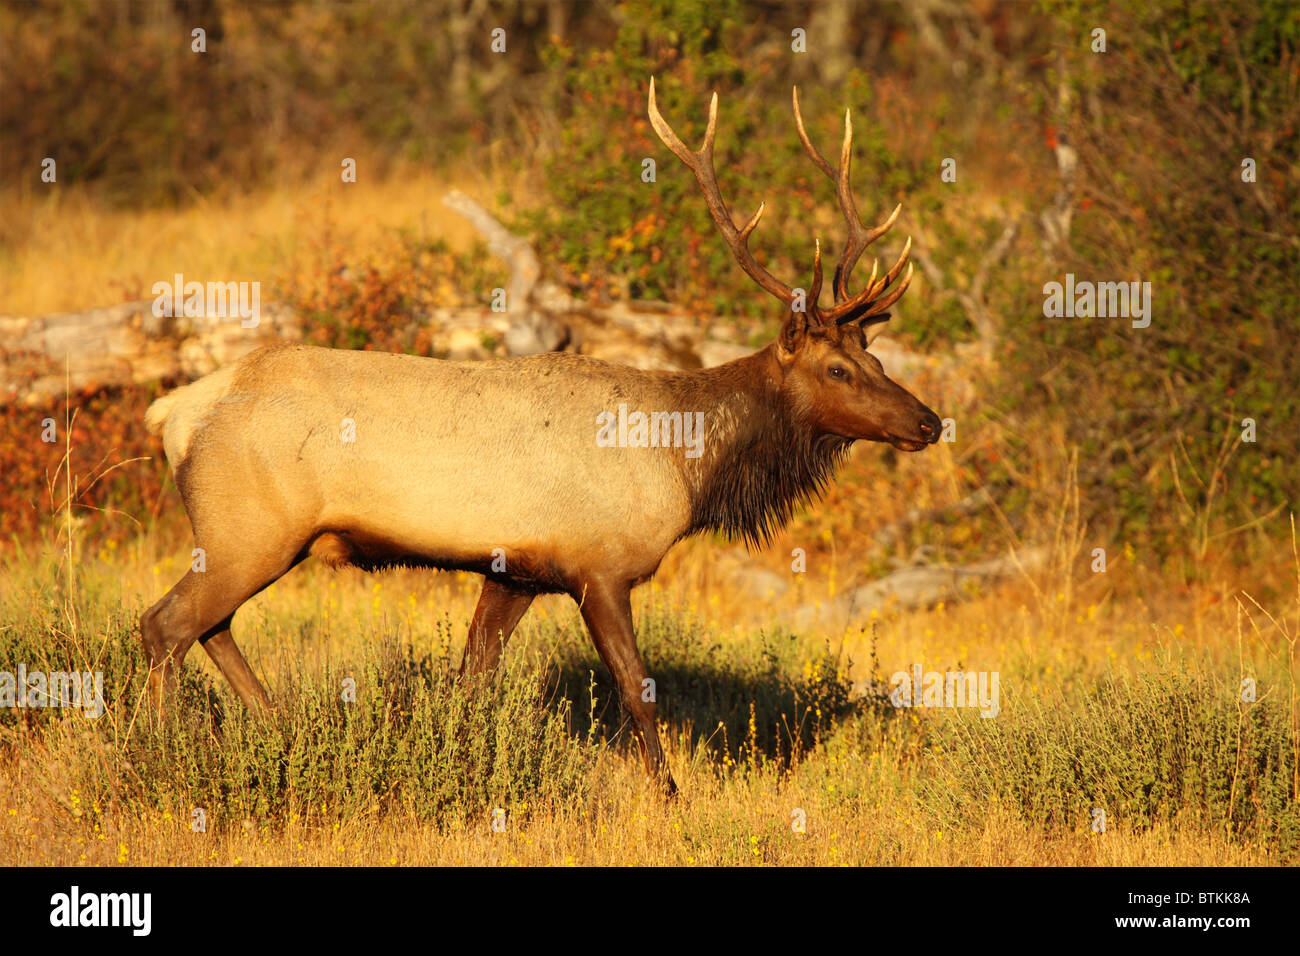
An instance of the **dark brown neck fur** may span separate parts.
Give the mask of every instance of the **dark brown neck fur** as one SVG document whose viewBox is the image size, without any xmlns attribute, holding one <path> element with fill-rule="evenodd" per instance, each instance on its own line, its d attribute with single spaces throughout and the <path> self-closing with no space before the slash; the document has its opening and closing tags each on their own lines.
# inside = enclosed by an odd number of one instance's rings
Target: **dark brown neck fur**
<svg viewBox="0 0 1300 956">
<path fill-rule="evenodd" d="M 852 443 L 835 435 L 816 435 L 780 388 L 780 373 L 771 346 L 751 356 L 714 368 L 684 376 L 680 384 L 684 407 L 704 411 L 705 439 L 700 459 L 684 459 L 683 472 L 691 499 L 691 519 L 687 535 L 703 531 L 720 531 L 730 539 L 742 538 L 749 547 L 765 546 L 802 505 L 819 498 Z"/>
</svg>

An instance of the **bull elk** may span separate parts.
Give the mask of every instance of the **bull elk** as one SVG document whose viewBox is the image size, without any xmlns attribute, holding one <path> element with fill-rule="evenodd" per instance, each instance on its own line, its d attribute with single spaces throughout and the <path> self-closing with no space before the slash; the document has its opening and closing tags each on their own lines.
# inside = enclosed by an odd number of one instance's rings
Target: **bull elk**
<svg viewBox="0 0 1300 956">
<path fill-rule="evenodd" d="M 649 773 L 671 794 L 675 789 L 656 731 L 656 705 L 641 698 L 647 671 L 635 644 L 630 589 L 652 577 L 671 546 L 692 534 L 713 531 L 756 545 L 766 543 L 800 505 L 818 497 L 854 440 L 885 442 L 917 452 L 940 437 L 938 416 L 890 378 L 868 348 L 911 279 L 907 244 L 893 267 L 850 295 L 850 276 L 864 250 L 893 226 L 901 207 L 873 229 L 861 223 L 850 188 L 851 120 L 848 115 L 837 169 L 811 144 L 793 93 L 795 128 L 812 161 L 833 180 L 849 235 L 833 277 L 834 305 L 821 305 L 822 265 L 818 242 L 807 297 L 775 278 L 747 248 L 764 206 L 738 229 L 719 191 L 713 161 L 718 96 L 712 96 L 703 147 L 692 153 L 658 111 L 652 78 L 647 109 L 655 132 L 694 174 L 719 232 L 746 273 L 788 310 L 776 340 L 756 353 L 717 367 L 691 372 L 642 371 L 572 354 L 555 353 L 474 364 L 395 354 L 283 345 L 265 347 L 152 403 L 145 422 L 162 440 L 206 567 L 190 571 L 141 617 L 141 633 L 159 706 L 192 644 L 198 640 L 249 708 L 269 707 L 267 694 L 231 638 L 231 619 L 241 605 L 309 556 L 370 570 L 401 565 L 472 571 L 485 576 L 459 671 L 463 677 L 491 674 L 509 637 L 537 594 L 565 593 L 576 601 L 601 658 L 615 679 Z M 599 424 L 630 408 L 654 412 L 655 435 L 630 427 L 625 441 L 598 441 Z M 703 423 L 696 448 L 682 447 L 679 421 Z"/>
</svg>

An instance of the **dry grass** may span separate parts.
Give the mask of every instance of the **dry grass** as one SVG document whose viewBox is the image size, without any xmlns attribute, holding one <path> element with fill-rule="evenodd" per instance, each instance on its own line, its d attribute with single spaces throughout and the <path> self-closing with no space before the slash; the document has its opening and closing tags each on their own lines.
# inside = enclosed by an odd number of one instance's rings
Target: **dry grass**
<svg viewBox="0 0 1300 956">
<path fill-rule="evenodd" d="M 292 824 L 281 829 L 238 828 L 231 833 L 193 834 L 185 820 L 161 813 L 146 819 L 109 822 L 97 830 L 87 823 L 60 822 L 66 810 L 19 801 L 0 825 L 0 847 L 14 864 L 60 865 L 223 866 L 457 865 L 594 866 L 650 865 L 1085 866 L 1222 866 L 1279 865 L 1279 857 L 1228 842 L 1218 833 L 1189 831 L 1163 825 L 1146 831 L 1046 835 L 1010 814 L 994 816 L 972 832 L 938 831 L 904 805 L 820 810 L 818 791 L 797 781 L 751 780 L 724 784 L 705 773 L 679 772 L 684 795 L 670 806 L 646 790 L 637 765 L 619 760 L 601 770 L 602 799 L 597 809 L 562 810 L 494 833 L 487 816 L 477 822 L 442 829 L 399 815 L 323 827 Z M 794 834 L 788 823 L 794 807 L 808 808 L 807 833 Z"/>
<path fill-rule="evenodd" d="M 181 209 L 117 210 L 104 206 L 92 191 L 77 187 L 30 191 L 9 190 L 0 197 L 0 314 L 29 315 L 88 309 L 147 296 L 153 283 L 179 273 L 268 282 L 298 268 L 310 250 L 310 236 L 325 212 L 339 235 L 357 249 L 376 247 L 397 230 L 412 230 L 419 236 L 444 239 L 454 250 L 467 248 L 475 235 L 465 220 L 442 205 L 441 198 L 456 187 L 491 203 L 496 193 L 481 172 L 438 174 L 419 168 L 402 169 L 380 179 L 370 178 L 363 158 L 357 183 L 344 184 L 333 171 L 310 181 L 280 184 L 252 193 L 234 191 L 221 196 L 197 196 Z"/>
</svg>

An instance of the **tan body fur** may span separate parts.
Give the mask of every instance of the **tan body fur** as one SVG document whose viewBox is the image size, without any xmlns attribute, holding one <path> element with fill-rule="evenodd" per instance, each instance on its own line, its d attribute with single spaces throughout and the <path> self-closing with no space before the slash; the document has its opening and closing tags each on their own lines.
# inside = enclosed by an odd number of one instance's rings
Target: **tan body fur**
<svg viewBox="0 0 1300 956">
<path fill-rule="evenodd" d="M 316 541 L 314 551 L 369 566 L 398 563 L 487 571 L 495 549 L 504 549 L 507 569 L 551 590 L 567 590 L 564 580 L 543 580 L 554 554 L 581 552 L 602 568 L 617 564 L 636 581 L 651 576 L 668 547 L 685 533 L 689 521 L 680 448 L 596 448 L 597 415 L 622 403 L 641 410 L 681 408 L 672 375 L 625 375 L 625 370 L 583 357 L 557 354 L 483 364 L 460 364 L 395 354 L 271 346 L 252 353 L 231 368 L 174 393 L 162 435 L 183 496 L 204 506 L 191 514 L 199 547 L 203 547 L 207 520 L 218 533 L 232 515 L 256 509 L 303 547 Z M 354 441 L 343 441 L 345 419 L 353 422 Z"/>
</svg>

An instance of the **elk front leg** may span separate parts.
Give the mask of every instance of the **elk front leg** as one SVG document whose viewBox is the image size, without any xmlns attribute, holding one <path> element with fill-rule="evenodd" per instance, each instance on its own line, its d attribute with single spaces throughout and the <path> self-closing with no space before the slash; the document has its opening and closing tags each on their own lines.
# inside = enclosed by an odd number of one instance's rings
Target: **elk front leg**
<svg viewBox="0 0 1300 956">
<path fill-rule="evenodd" d="M 588 580 L 585 592 L 575 596 L 599 654 L 617 683 L 624 711 L 630 718 L 639 742 L 647 773 L 671 796 L 677 789 L 664 756 L 656 726 L 656 702 L 643 700 L 643 682 L 649 676 L 636 646 L 630 603 L 630 588 L 625 584 Z"/>
<path fill-rule="evenodd" d="M 470 627 L 459 675 L 472 677 L 490 673 L 495 670 L 506 642 L 533 600 L 534 593 L 495 579 L 486 578 Z"/>
</svg>

